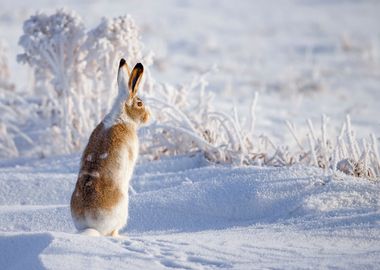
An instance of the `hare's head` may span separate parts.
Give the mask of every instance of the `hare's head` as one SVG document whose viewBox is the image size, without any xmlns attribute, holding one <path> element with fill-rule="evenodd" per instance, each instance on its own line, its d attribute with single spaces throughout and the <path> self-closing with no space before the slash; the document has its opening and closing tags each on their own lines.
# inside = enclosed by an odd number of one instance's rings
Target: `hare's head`
<svg viewBox="0 0 380 270">
<path fill-rule="evenodd" d="M 143 73 L 144 69 L 142 63 L 137 63 L 131 73 L 126 62 L 124 59 L 121 59 L 119 66 L 118 77 L 118 83 L 119 93 L 123 92 L 127 94 L 127 97 L 124 103 L 124 107 L 123 109 L 128 118 L 138 124 L 143 124 L 149 121 L 150 116 L 150 112 L 148 107 L 144 103 L 137 95 L 138 89 Z"/>
</svg>

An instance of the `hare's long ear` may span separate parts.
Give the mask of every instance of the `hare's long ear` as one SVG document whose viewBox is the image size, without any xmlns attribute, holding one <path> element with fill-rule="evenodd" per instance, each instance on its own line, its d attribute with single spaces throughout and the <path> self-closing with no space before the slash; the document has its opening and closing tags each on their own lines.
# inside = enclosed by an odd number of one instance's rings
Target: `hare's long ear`
<svg viewBox="0 0 380 270">
<path fill-rule="evenodd" d="M 130 76 L 130 70 L 126 61 L 122 58 L 120 61 L 118 71 L 117 81 L 118 85 L 119 94 L 123 94 L 124 95 L 128 93 L 128 80 Z"/>
<path fill-rule="evenodd" d="M 141 63 L 137 63 L 133 69 L 131 74 L 129 80 L 128 84 L 130 97 L 132 97 L 136 96 L 138 89 L 144 70 L 143 66 Z"/>
</svg>

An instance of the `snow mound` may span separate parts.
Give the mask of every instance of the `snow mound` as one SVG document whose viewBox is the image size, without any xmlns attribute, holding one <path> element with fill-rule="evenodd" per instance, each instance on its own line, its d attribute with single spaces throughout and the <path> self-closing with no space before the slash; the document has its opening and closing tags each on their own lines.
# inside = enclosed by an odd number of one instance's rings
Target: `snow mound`
<svg viewBox="0 0 380 270">
<path fill-rule="evenodd" d="M 53 240 L 53 236 L 48 233 L 41 233 L 37 234 L 24 234 L 0 235 L 0 248 L 1 252 L 0 259 L 0 264 L 3 269 L 42 269 L 42 264 L 38 256 Z"/>
<path fill-rule="evenodd" d="M 129 221 L 120 238 L 93 237 L 77 234 L 71 220 L 69 202 L 75 184 L 79 156 L 66 156 L 40 160 L 16 160 L 0 165 L 0 247 L 3 252 L 0 256 L 0 265 L 5 265 L 5 269 L 23 269 L 27 266 L 36 269 L 89 269 L 153 269 L 178 268 L 190 269 L 209 268 L 236 268 L 244 269 L 258 262 L 258 268 L 282 268 L 285 264 L 291 268 L 350 267 L 353 262 L 359 267 L 371 267 L 380 261 L 380 223 L 379 198 L 380 186 L 362 179 L 346 177 L 341 180 L 334 179 L 317 168 L 299 166 L 275 168 L 211 166 L 201 155 L 191 157 L 180 157 L 142 163 L 137 166 L 132 182 Z"/>
</svg>

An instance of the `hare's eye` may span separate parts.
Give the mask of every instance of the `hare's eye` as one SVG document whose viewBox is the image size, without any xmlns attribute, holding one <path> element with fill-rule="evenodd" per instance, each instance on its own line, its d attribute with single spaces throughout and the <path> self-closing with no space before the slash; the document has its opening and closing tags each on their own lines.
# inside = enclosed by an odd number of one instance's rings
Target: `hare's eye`
<svg viewBox="0 0 380 270">
<path fill-rule="evenodd" d="M 140 101 L 138 101 L 137 104 L 138 107 L 140 107 L 144 104 Z"/>
</svg>

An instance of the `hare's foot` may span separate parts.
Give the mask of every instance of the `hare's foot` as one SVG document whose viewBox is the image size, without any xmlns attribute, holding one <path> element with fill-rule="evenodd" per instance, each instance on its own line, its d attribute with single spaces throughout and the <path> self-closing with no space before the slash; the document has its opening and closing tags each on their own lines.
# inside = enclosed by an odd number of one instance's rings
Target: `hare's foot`
<svg viewBox="0 0 380 270">
<path fill-rule="evenodd" d="M 117 229 L 115 230 L 113 230 L 110 235 L 113 237 L 119 237 L 119 233 Z"/>
</svg>

